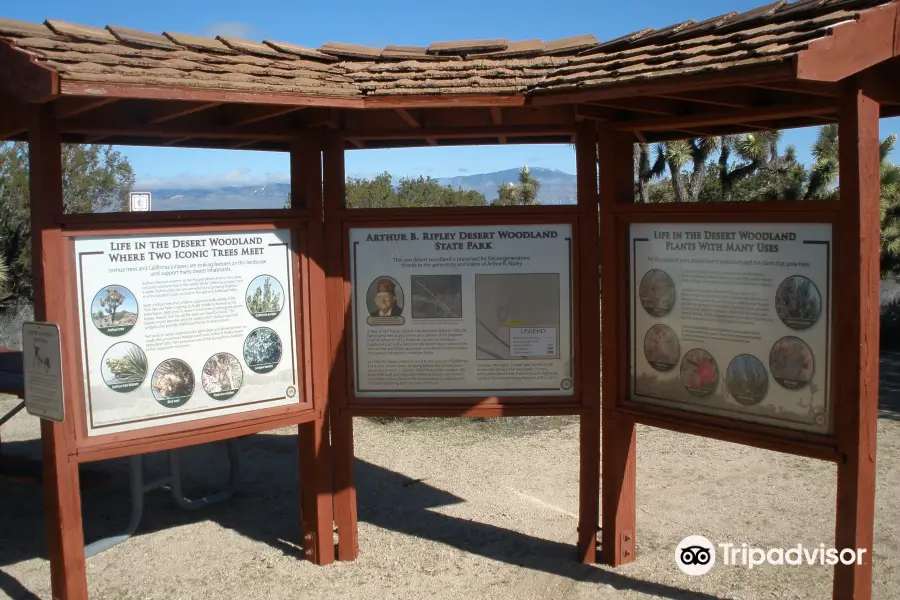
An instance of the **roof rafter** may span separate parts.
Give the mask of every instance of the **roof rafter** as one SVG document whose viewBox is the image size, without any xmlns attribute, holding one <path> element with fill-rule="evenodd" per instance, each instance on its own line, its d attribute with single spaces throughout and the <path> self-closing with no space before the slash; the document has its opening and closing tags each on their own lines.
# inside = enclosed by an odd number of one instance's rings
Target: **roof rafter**
<svg viewBox="0 0 900 600">
<path fill-rule="evenodd" d="M 208 102 L 190 106 L 181 107 L 152 118 L 147 121 L 148 124 L 160 124 L 186 116 L 221 106 L 221 102 Z"/>
<path fill-rule="evenodd" d="M 691 115 L 680 115 L 668 117 L 660 117 L 647 119 L 615 122 L 610 125 L 614 129 L 631 131 L 638 130 L 646 132 L 651 131 L 678 130 L 689 128 L 738 124 L 744 125 L 758 121 L 767 121 L 795 117 L 804 117 L 813 115 L 832 114 L 836 112 L 838 108 L 836 104 L 828 101 L 801 105 L 771 106 L 719 111 L 710 113 Z"/>
<path fill-rule="evenodd" d="M 22 100 L 32 103 L 43 103 L 51 100 L 59 94 L 60 90 L 59 76 L 56 71 L 38 63 L 35 57 L 15 48 L 7 41 L 0 39 L 0 88 L 4 89 Z"/>
<path fill-rule="evenodd" d="M 900 4 L 892 3 L 863 12 L 857 22 L 848 22 L 834 27 L 830 36 L 811 42 L 806 50 L 801 51 L 794 59 L 796 76 L 798 80 L 829 82 L 836 82 L 898 55 L 898 45 L 900 41 L 895 39 L 895 34 L 900 23 Z"/>
<path fill-rule="evenodd" d="M 69 99 L 70 104 L 60 104 L 60 100 L 55 103 L 55 118 L 62 119 L 70 118 L 119 101 L 113 98 L 103 98 L 99 99 L 93 98 L 78 99 Z"/>
<path fill-rule="evenodd" d="M 409 112 L 409 110 L 400 108 L 394 110 L 410 127 L 415 128 L 420 128 L 423 126 L 418 119 Z"/>
</svg>

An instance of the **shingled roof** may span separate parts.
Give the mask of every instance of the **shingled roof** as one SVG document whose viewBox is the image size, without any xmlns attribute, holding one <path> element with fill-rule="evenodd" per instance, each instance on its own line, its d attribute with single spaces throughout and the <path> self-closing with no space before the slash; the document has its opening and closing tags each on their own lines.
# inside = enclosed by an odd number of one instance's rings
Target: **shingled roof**
<svg viewBox="0 0 900 600">
<path fill-rule="evenodd" d="M 829 36 L 835 27 L 858 20 L 862 12 L 891 0 L 801 0 L 791 3 L 780 1 L 743 13 L 734 12 L 697 22 L 688 21 L 656 30 L 651 28 L 603 42 L 588 34 L 554 41 L 511 41 L 503 39 L 438 42 L 427 47 L 393 46 L 378 48 L 331 42 L 316 49 L 270 40 L 255 42 L 222 36 L 212 39 L 172 32 L 156 34 L 110 25 L 103 29 L 48 20 L 41 24 L 0 19 L 0 38 L 8 38 L 15 47 L 33 56 L 35 61 L 57 71 L 63 82 L 154 85 L 201 89 L 284 93 L 343 98 L 453 94 L 531 94 L 589 89 L 629 82 L 781 62 L 791 59 L 813 41 Z"/>
</svg>

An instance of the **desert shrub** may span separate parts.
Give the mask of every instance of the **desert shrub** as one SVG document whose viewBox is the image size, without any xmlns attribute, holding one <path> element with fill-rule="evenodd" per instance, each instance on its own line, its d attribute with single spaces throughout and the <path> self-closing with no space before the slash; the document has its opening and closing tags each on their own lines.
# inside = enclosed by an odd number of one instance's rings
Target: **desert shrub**
<svg viewBox="0 0 900 600">
<path fill-rule="evenodd" d="M 0 313 L 0 347 L 22 350 L 21 333 L 22 325 L 24 322 L 33 320 L 33 308 L 29 303 L 22 302 L 9 305 Z"/>
</svg>

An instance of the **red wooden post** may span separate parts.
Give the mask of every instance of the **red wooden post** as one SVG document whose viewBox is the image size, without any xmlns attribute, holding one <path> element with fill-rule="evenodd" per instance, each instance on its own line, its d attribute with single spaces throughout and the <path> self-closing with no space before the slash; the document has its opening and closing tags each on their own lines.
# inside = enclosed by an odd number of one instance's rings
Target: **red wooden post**
<svg viewBox="0 0 900 600">
<path fill-rule="evenodd" d="M 309 560 L 320 565 L 331 564 L 334 559 L 331 465 L 331 451 L 328 433 L 328 416 L 327 395 L 329 364 L 329 346 L 325 289 L 325 252 L 322 225 L 322 194 L 320 138 L 306 137 L 295 142 L 291 149 L 291 189 L 292 209 L 306 208 L 313 211 L 306 234 L 309 238 L 309 281 L 303 292 L 310 300 L 310 327 L 313 394 L 313 404 L 318 414 L 316 420 L 299 425 L 298 434 L 302 523 L 305 554 Z"/>
<path fill-rule="evenodd" d="M 349 282 L 345 282 L 343 265 L 344 247 L 343 222 L 341 217 L 345 204 L 345 174 L 343 141 L 339 134 L 329 133 L 324 136 L 323 151 L 323 167 L 326 239 L 328 244 L 327 288 L 332 367 L 329 390 L 331 437 L 333 452 L 334 517 L 338 535 L 338 560 L 354 560 L 358 555 L 358 536 L 357 509 L 354 470 L 353 422 L 347 411 L 347 377 L 346 352 L 352 341 L 345 325 L 349 308 Z"/>
<path fill-rule="evenodd" d="M 879 272 L 880 240 L 879 201 L 880 197 L 879 104 L 854 83 L 847 85 L 842 99 L 839 128 L 841 226 L 835 261 L 835 289 L 840 298 L 843 313 L 850 316 L 835 323 L 841 327 L 834 336 L 841 346 L 852 350 L 844 353 L 838 367 L 841 371 L 840 386 L 835 389 L 837 438 L 841 459 L 838 464 L 837 499 L 836 548 L 866 548 L 861 564 L 835 565 L 833 597 L 837 599 L 867 600 L 871 598 L 871 562 L 874 521 L 879 339 Z"/>
<path fill-rule="evenodd" d="M 600 427 L 600 327 L 599 234 L 598 227 L 597 134 L 593 123 L 587 122 L 580 126 L 576 135 L 577 195 L 580 211 L 578 236 L 580 291 L 580 317 L 581 395 L 587 408 L 580 418 L 580 463 L 579 496 L 578 556 L 582 563 L 596 563 L 597 534 L 599 525 L 600 457 L 601 434 Z"/>
<path fill-rule="evenodd" d="M 32 272 L 35 320 L 64 324 L 66 319 L 65 290 L 65 266 L 61 260 L 63 241 L 58 221 L 63 212 L 61 141 L 51 105 L 32 105 L 28 142 L 29 147 L 32 248 Z M 87 590 L 78 465 L 69 459 L 68 434 L 69 424 L 41 420 L 43 460 L 43 484 L 53 598 L 59 600 L 87 600 Z M 67 414 L 70 404 L 67 397 Z"/>
<path fill-rule="evenodd" d="M 602 557 L 605 564 L 616 566 L 635 560 L 636 492 L 636 427 L 633 418 L 616 413 L 616 406 L 627 394 L 626 368 L 627 328 L 623 321 L 628 288 L 627 269 L 629 258 L 627 250 L 616 238 L 614 204 L 633 203 L 633 139 L 630 133 L 601 130 L 598 151 L 600 187 L 600 234 L 602 263 L 602 390 L 603 394 L 602 413 Z"/>
</svg>

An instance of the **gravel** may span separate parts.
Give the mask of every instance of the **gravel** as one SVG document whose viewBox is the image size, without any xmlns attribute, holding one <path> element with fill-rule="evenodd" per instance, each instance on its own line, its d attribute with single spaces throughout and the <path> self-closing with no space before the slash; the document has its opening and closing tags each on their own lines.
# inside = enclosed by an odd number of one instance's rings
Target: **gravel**
<svg viewBox="0 0 900 600">
<path fill-rule="evenodd" d="M 836 469 L 833 464 L 648 428 L 639 427 L 637 561 L 617 569 L 576 564 L 574 546 L 577 520 L 578 426 L 572 417 L 474 421 L 356 421 L 360 559 L 319 568 L 300 559 L 297 457 L 294 430 L 286 429 L 241 439 L 244 471 L 236 498 L 193 514 L 179 510 L 165 490 L 148 494 L 145 515 L 136 537 L 86 562 L 91 599 L 270 599 L 290 597 L 332 599 L 431 598 L 552 599 L 657 598 L 830 599 L 832 568 L 821 566 L 740 568 L 717 565 L 708 575 L 691 578 L 674 565 L 674 548 L 686 535 L 701 534 L 713 541 L 769 547 L 832 545 L 834 528 Z M 0 598 L 51 598 L 40 487 L 0 477 Z M 874 598 L 900 598 L 900 413 L 885 405 L 880 418 L 874 560 Z M 85 531 L 88 541 L 123 530 L 127 519 L 127 462 L 121 460 L 83 466 Z M 187 492 L 194 497 L 214 490 L 227 478 L 223 446 L 219 444 L 182 450 Z M 11 457 L 39 456 L 37 420 L 23 413 L 3 427 L 3 453 Z M 14 399 L 0 398 L 0 415 L 13 406 Z M 149 459 L 161 467 L 161 455 Z"/>
</svg>

